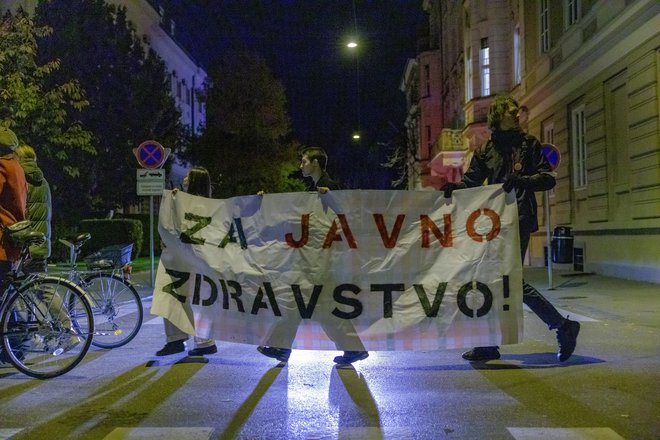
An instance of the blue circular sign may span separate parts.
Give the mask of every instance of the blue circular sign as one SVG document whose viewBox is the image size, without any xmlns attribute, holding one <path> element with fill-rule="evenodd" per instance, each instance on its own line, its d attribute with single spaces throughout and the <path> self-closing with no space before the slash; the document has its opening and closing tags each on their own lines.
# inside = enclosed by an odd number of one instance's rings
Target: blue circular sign
<svg viewBox="0 0 660 440">
<path fill-rule="evenodd" d="M 546 157 L 551 167 L 553 172 L 559 165 L 561 160 L 561 155 L 558 148 L 552 144 L 548 143 L 544 143 L 546 144 L 542 144 L 542 152 Z"/>
<path fill-rule="evenodd" d="M 144 168 L 152 169 L 156 168 L 160 168 L 165 160 L 165 150 L 159 142 L 152 140 L 148 140 L 139 145 L 136 152 L 136 157 L 140 165 Z"/>
</svg>

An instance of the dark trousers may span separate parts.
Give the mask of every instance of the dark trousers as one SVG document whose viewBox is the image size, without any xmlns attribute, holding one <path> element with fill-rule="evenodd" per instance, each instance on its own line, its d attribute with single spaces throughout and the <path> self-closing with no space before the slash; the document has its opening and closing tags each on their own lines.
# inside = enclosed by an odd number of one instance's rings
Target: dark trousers
<svg viewBox="0 0 660 440">
<path fill-rule="evenodd" d="M 559 327 L 564 323 L 564 318 L 546 298 L 532 286 L 523 280 L 523 303 L 529 307 L 551 330 Z M 520 237 L 521 260 L 523 260 L 526 253 L 530 238 L 530 233 L 520 230 Z"/>
</svg>

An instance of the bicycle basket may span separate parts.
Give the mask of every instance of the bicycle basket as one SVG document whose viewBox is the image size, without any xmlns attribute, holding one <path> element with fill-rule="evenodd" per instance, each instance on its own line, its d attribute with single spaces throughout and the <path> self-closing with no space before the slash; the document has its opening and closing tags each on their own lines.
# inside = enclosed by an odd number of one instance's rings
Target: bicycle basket
<svg viewBox="0 0 660 440">
<path fill-rule="evenodd" d="M 105 265 L 108 261 L 112 262 L 113 268 L 119 268 L 130 262 L 133 245 L 134 244 L 130 243 L 128 244 L 124 244 L 108 246 L 100 249 L 99 250 L 84 258 L 87 264 L 92 266 L 98 263 L 99 261 L 104 260 Z"/>
</svg>

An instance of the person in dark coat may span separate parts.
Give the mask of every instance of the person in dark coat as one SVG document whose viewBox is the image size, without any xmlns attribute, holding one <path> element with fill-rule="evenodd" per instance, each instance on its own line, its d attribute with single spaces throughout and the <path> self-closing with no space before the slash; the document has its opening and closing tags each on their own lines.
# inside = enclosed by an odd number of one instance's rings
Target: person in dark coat
<svg viewBox="0 0 660 440">
<path fill-rule="evenodd" d="M 322 148 L 316 147 L 308 147 L 301 152 L 301 162 L 299 167 L 305 180 L 306 190 L 326 193 L 331 190 L 340 190 L 340 185 L 329 176 L 326 170 L 328 156 Z M 278 360 L 282 362 L 287 362 L 292 352 L 291 348 L 285 347 L 258 346 L 257 350 L 264 355 Z M 333 361 L 338 364 L 348 364 L 365 359 L 370 355 L 364 349 L 356 351 L 344 351 L 343 355 L 335 357 Z M 336 328 L 322 324 L 324 330 L 330 338 L 336 341 L 348 334 L 355 334 L 355 329 L 347 321 L 344 328 Z M 284 322 L 272 330 L 273 333 L 286 333 L 291 341 L 295 338 L 295 327 L 290 323 Z M 358 338 L 358 345 L 362 345 Z"/>
<path fill-rule="evenodd" d="M 446 198 L 450 198 L 453 191 L 462 188 L 481 186 L 486 180 L 488 184 L 502 184 L 505 192 L 515 191 L 518 206 L 521 260 L 524 259 L 531 233 L 538 230 L 536 191 L 545 191 L 554 187 L 556 182 L 547 159 L 543 153 L 540 142 L 534 137 L 522 131 L 519 121 L 520 107 L 516 100 L 508 96 L 499 96 L 494 99 L 488 111 L 488 126 L 492 133 L 491 138 L 474 152 L 468 169 L 460 183 L 447 183 L 442 189 Z M 555 329 L 559 345 L 558 360 L 563 363 L 573 354 L 580 327 L 580 323 L 564 318 L 546 298 L 532 286 L 523 281 L 523 301 L 551 330 Z M 477 347 L 462 354 L 463 359 L 471 361 L 486 361 L 500 358 L 499 347 Z"/>
<path fill-rule="evenodd" d="M 46 239 L 43 243 L 30 246 L 30 253 L 31 261 L 23 268 L 27 272 L 47 272 L 47 260 L 51 254 L 51 234 L 52 200 L 50 187 L 37 163 L 37 157 L 34 149 L 30 146 L 22 143 L 16 150 L 16 154 L 25 173 L 25 177 L 28 184 L 28 197 L 27 202 L 28 218 L 31 222 L 31 226 L 33 230 L 43 233 Z"/>
<path fill-rule="evenodd" d="M 4 235 L 4 227 L 26 219 L 27 191 L 27 185 L 24 173 L 14 152 L 18 145 L 18 140 L 16 134 L 6 126 L 0 126 L 0 283 L 4 279 L 5 275 L 11 270 L 13 262 L 17 261 L 20 255 L 20 249 L 9 245 L 6 241 Z"/>
</svg>

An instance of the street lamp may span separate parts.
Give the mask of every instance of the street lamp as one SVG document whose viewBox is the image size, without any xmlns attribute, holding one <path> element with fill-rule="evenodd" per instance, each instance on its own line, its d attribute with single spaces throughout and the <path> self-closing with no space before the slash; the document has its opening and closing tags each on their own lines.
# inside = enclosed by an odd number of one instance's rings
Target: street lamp
<svg viewBox="0 0 660 440">
<path fill-rule="evenodd" d="M 351 48 L 356 48 L 358 46 L 357 42 L 353 41 L 352 39 L 347 45 L 347 47 L 353 49 Z"/>
</svg>

